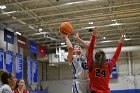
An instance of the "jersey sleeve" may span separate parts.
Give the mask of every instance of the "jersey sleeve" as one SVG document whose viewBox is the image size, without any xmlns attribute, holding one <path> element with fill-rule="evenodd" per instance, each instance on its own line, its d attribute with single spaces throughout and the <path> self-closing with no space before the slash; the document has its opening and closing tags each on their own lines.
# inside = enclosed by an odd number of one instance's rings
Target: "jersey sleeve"
<svg viewBox="0 0 140 93">
<path fill-rule="evenodd" d="M 93 61 L 93 51 L 95 43 L 96 37 L 94 34 L 91 38 L 90 44 L 88 50 L 87 57 L 87 61 L 89 72 L 90 72 L 92 67 Z"/>
<path fill-rule="evenodd" d="M 110 62 L 109 63 L 111 69 L 114 67 L 117 61 L 121 51 L 122 45 L 122 43 L 118 43 L 117 49 L 116 50 Z"/>
<path fill-rule="evenodd" d="M 12 93 L 12 89 L 11 91 L 10 87 L 5 87 L 2 89 L 2 93 Z"/>
</svg>

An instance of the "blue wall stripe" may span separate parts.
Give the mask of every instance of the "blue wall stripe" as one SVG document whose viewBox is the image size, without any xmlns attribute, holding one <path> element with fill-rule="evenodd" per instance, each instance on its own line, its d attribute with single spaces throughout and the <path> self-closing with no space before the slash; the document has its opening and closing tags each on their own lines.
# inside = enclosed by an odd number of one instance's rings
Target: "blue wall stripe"
<svg viewBox="0 0 140 93">
<path fill-rule="evenodd" d="M 111 90 L 111 93 L 140 93 L 140 89 L 129 89 L 127 90 Z"/>
</svg>

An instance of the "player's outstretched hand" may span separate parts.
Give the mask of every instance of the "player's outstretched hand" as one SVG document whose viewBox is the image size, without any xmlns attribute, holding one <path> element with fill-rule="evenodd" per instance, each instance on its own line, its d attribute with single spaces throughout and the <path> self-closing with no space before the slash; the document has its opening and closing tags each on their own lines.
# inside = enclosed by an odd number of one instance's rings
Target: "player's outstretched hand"
<svg viewBox="0 0 140 93">
<path fill-rule="evenodd" d="M 76 33 L 75 32 L 73 36 L 75 40 L 79 40 L 79 35 L 78 30 Z"/>
<path fill-rule="evenodd" d="M 121 35 L 119 42 L 120 43 L 124 43 L 125 38 L 124 35 Z"/>
<path fill-rule="evenodd" d="M 95 26 L 92 30 L 92 34 L 97 36 L 99 33 L 97 32 L 98 28 L 96 27 Z"/>
</svg>

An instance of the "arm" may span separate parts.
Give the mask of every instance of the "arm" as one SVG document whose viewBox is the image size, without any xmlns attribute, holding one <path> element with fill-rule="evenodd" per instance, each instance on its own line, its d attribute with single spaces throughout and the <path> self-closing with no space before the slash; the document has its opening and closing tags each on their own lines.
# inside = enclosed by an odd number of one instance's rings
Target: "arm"
<svg viewBox="0 0 140 93">
<path fill-rule="evenodd" d="M 73 47 L 70 40 L 69 41 L 68 35 L 65 34 L 60 32 L 60 35 L 63 36 L 64 40 L 65 39 L 68 51 L 68 55 L 67 58 L 69 63 L 71 64 L 73 57 Z"/>
<path fill-rule="evenodd" d="M 85 41 L 80 38 L 78 32 L 72 36 L 76 39 L 74 40 L 76 40 L 82 44 L 87 50 L 89 46 L 89 43 Z"/>
<path fill-rule="evenodd" d="M 91 41 L 88 49 L 87 60 L 89 72 L 91 71 L 93 62 L 93 51 L 95 43 L 96 37 L 94 34 L 91 38 Z"/>
<path fill-rule="evenodd" d="M 13 93 L 11 89 L 9 87 L 7 88 L 3 88 L 2 93 Z"/>
<path fill-rule="evenodd" d="M 117 61 L 121 51 L 122 45 L 124 43 L 124 39 L 126 38 L 122 37 L 121 37 L 118 43 L 118 45 L 113 57 L 112 58 L 110 62 L 109 62 L 111 70 L 113 68 Z"/>
<path fill-rule="evenodd" d="M 68 37 L 65 38 L 66 42 L 68 51 L 68 55 L 67 58 L 69 63 L 71 63 L 73 58 L 73 48 L 71 43 Z"/>
<path fill-rule="evenodd" d="M 97 29 L 96 26 L 93 30 L 92 36 L 90 42 L 90 44 L 88 50 L 87 60 L 89 72 L 92 70 L 93 60 L 93 51 L 95 43 L 97 33 Z"/>
<path fill-rule="evenodd" d="M 8 90 L 2 90 L 2 93 L 12 93 Z"/>
</svg>

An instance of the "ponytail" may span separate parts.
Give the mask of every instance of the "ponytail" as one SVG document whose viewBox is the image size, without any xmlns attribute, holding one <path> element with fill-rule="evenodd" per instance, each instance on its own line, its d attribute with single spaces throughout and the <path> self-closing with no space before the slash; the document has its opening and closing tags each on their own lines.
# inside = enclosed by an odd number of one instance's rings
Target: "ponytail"
<svg viewBox="0 0 140 93">
<path fill-rule="evenodd" d="M 100 50 L 101 51 L 96 52 L 95 57 L 95 65 L 100 66 L 104 66 L 104 65 L 106 61 L 105 62 L 106 58 L 104 51 Z"/>
</svg>

